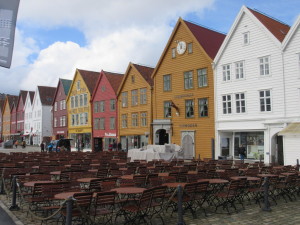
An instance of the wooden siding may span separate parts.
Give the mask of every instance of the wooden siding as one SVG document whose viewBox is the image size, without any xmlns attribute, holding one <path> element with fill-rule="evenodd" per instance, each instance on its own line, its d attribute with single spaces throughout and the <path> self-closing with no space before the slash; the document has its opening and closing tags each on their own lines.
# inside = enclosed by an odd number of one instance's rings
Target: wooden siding
<svg viewBox="0 0 300 225">
<path fill-rule="evenodd" d="M 139 72 L 135 69 L 133 65 L 131 65 L 127 73 L 124 77 L 123 87 L 121 88 L 118 97 L 118 119 L 119 123 L 118 128 L 119 128 L 118 137 L 122 136 L 137 135 L 145 135 L 145 132 L 148 132 L 150 135 L 148 139 L 150 145 L 152 142 L 150 126 L 152 121 L 151 104 L 151 88 L 149 84 L 145 80 Z M 147 104 L 140 104 L 140 88 L 147 88 Z M 138 102 L 137 106 L 131 106 L 131 90 L 138 90 Z M 128 92 L 128 107 L 122 107 L 122 92 Z M 147 126 L 142 128 L 141 124 L 141 112 L 147 112 Z M 132 113 L 138 113 L 138 127 L 132 127 L 132 121 L 131 117 Z M 122 114 L 127 114 L 127 128 L 122 128 Z M 131 78 L 133 74 L 135 77 L 135 81 L 133 84 Z"/>
<path fill-rule="evenodd" d="M 9 104 L 7 98 L 5 104 L 5 105 L 3 109 L 3 123 L 2 121 L 3 132 L 2 134 L 4 138 L 4 140 L 8 140 L 10 135 L 10 129 L 11 123 L 10 125 L 11 116 L 11 112 Z"/>
<path fill-rule="evenodd" d="M 171 123 L 173 124 L 171 142 L 181 145 L 181 131 L 195 131 L 195 155 L 197 158 L 200 153 L 201 158 L 211 157 L 211 141 L 214 137 L 214 95 L 213 72 L 211 66 L 212 60 L 208 57 L 202 48 L 184 25 L 180 23 L 178 28 L 172 39 L 164 57 L 159 67 L 154 75 L 154 87 L 153 108 L 154 112 L 153 119 L 169 119 L 164 117 L 164 101 L 172 101 L 179 109 L 179 116 L 176 116 L 174 107 L 172 110 L 172 114 Z M 176 41 L 184 41 L 187 43 L 193 43 L 193 51 L 190 55 L 187 50 L 183 55 L 178 55 L 176 52 L 176 58 L 172 58 L 172 48 L 176 48 L 177 44 Z M 199 118 L 198 103 L 198 98 L 208 98 L 208 117 Z M 207 67 L 208 87 L 198 87 L 197 69 L 201 69 Z M 185 118 L 185 101 L 190 99 L 194 99 L 194 118 Z M 184 84 L 184 72 L 193 70 L 193 88 L 185 91 Z M 168 74 L 171 74 L 171 91 L 163 91 L 163 76 Z"/>
</svg>

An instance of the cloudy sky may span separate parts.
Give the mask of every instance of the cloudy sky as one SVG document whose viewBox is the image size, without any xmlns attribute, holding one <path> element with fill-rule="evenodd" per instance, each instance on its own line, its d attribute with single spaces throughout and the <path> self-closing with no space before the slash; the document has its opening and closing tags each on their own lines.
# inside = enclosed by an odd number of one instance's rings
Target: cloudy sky
<svg viewBox="0 0 300 225">
<path fill-rule="evenodd" d="M 292 25 L 300 13 L 300 0 L 294 0 L 154 0 L 47 0 L 20 0 L 12 65 L 10 69 L 0 68 L 0 93 L 18 94 L 20 89 L 27 90 L 35 90 L 37 85 L 56 86 L 59 78 L 72 79 L 76 68 L 95 71 L 103 70 L 124 73 L 129 62 L 138 63 L 155 67 L 158 60 L 179 17 L 224 33 L 228 32 L 242 5 L 259 10 L 288 24 Z"/>
</svg>

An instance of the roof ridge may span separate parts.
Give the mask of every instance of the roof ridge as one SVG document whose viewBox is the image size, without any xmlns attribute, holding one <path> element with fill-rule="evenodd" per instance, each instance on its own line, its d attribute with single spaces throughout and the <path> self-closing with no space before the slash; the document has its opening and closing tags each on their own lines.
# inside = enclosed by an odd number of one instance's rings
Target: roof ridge
<svg viewBox="0 0 300 225">
<path fill-rule="evenodd" d="M 254 8 L 253 9 L 251 8 L 247 8 L 250 9 L 267 17 L 269 17 L 269 18 L 274 20 L 284 25 L 289 26 L 290 26 L 290 25 L 272 16 L 267 14 L 268 13 L 266 13 Z"/>
<path fill-rule="evenodd" d="M 184 22 L 188 22 L 201 27 L 207 29 L 221 34 L 226 35 L 226 33 L 224 32 L 219 31 L 213 28 L 211 28 L 209 27 L 196 22 L 188 20 L 183 20 Z"/>
<path fill-rule="evenodd" d="M 147 67 L 152 69 L 156 67 L 148 65 L 147 65 L 139 63 L 131 63 L 134 65 L 140 66 Z"/>
</svg>

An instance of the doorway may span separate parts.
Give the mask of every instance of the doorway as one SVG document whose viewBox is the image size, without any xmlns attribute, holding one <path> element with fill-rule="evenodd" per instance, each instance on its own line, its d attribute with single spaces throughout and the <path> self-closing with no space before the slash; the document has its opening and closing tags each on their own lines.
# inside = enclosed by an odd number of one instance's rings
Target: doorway
<svg viewBox="0 0 300 225">
<path fill-rule="evenodd" d="M 165 129 L 159 129 L 158 131 L 157 129 L 156 135 L 158 138 L 158 142 L 155 143 L 158 143 L 160 145 L 169 144 L 169 135 L 166 131 Z"/>
<path fill-rule="evenodd" d="M 94 138 L 94 151 L 96 152 L 103 151 L 102 140 L 102 138 Z"/>
<path fill-rule="evenodd" d="M 182 132 L 182 139 L 181 139 L 183 151 L 184 159 L 193 159 L 195 155 L 194 148 L 194 131 L 186 131 Z"/>
</svg>

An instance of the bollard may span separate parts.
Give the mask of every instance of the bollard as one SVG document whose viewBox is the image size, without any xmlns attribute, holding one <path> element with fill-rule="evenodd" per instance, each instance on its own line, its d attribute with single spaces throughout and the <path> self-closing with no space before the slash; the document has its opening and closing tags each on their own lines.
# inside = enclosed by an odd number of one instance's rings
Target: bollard
<svg viewBox="0 0 300 225">
<path fill-rule="evenodd" d="M 296 163 L 297 161 L 297 167 L 296 167 L 299 172 L 299 159 L 297 159 Z"/>
<path fill-rule="evenodd" d="M 184 221 L 183 220 L 183 215 L 182 200 L 183 195 L 182 191 L 183 192 L 181 184 L 180 186 L 179 184 L 177 189 L 178 195 L 178 221 L 177 225 L 185 225 Z"/>
<path fill-rule="evenodd" d="M 12 182 L 13 182 L 12 187 L 13 187 L 12 200 L 12 204 L 10 208 L 8 208 L 12 211 L 16 211 L 20 209 L 18 205 L 16 203 L 17 189 L 17 185 L 16 176 L 14 176 Z"/>
<path fill-rule="evenodd" d="M 4 180 L 2 177 L 1 182 L 1 186 L 0 195 L 4 195 L 5 194 L 4 185 Z"/>
<path fill-rule="evenodd" d="M 73 201 L 73 197 L 69 197 L 66 203 L 66 209 L 67 213 L 66 218 L 66 225 L 72 225 L 72 213 Z"/>
<path fill-rule="evenodd" d="M 269 198 L 268 194 L 269 196 L 269 181 L 268 177 L 265 177 L 264 180 L 264 186 L 263 184 L 264 188 L 264 206 L 262 210 L 265 211 L 271 212 L 269 211 L 271 211 L 269 199 L 268 196 Z"/>
</svg>

